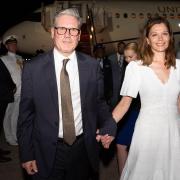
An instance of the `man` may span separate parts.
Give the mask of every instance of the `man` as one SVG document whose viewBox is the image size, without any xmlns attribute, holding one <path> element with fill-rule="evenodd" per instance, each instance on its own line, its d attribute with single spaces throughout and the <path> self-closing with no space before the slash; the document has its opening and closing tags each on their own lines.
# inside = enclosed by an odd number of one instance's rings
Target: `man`
<svg viewBox="0 0 180 180">
<path fill-rule="evenodd" d="M 89 56 L 75 51 L 80 37 L 81 20 L 77 9 L 67 9 L 60 12 L 55 16 L 54 25 L 51 29 L 51 34 L 54 44 L 54 49 L 46 54 L 43 54 L 26 63 L 23 69 L 22 84 L 22 90 L 20 108 L 20 112 L 18 124 L 18 140 L 22 165 L 30 175 L 31 173 L 33 179 L 42 180 L 88 180 L 91 166 L 96 172 L 99 164 L 98 157 L 98 144 L 96 140 L 96 132 L 99 127 L 99 134 L 98 139 L 103 138 L 101 134 L 105 136 L 109 133 L 111 141 L 116 132 L 116 125 L 103 98 L 103 80 L 101 71 L 98 62 Z M 108 144 L 102 144 L 107 148 Z"/>
<path fill-rule="evenodd" d="M 127 63 L 125 62 L 124 53 L 125 43 L 122 41 L 121 41 L 117 43 L 117 48 L 116 53 L 112 54 L 107 58 L 110 59 L 112 70 L 113 88 L 113 94 L 111 100 L 110 99 L 111 108 L 112 110 L 116 106 L 120 99 L 120 91 L 122 83 L 124 77 L 125 69 Z"/>
<path fill-rule="evenodd" d="M 13 102 L 14 100 L 14 95 L 16 87 L 16 85 L 14 83 L 8 70 L 0 58 L 0 134 L 3 127 L 3 122 L 5 113 L 8 103 Z M 10 153 L 11 152 L 6 150 L 0 149 L 0 161 L 1 163 L 10 161 L 11 159 L 11 158 L 4 156 L 6 155 Z"/>
<path fill-rule="evenodd" d="M 110 100 L 112 96 L 113 89 L 112 74 L 112 70 L 110 61 L 105 54 L 105 48 L 102 44 L 98 44 L 94 46 L 94 56 L 99 63 L 103 72 L 104 78 L 104 92 L 105 98 L 107 103 L 110 104 Z"/>
<path fill-rule="evenodd" d="M 22 61 L 22 57 L 16 54 L 17 48 L 17 36 L 13 35 L 11 35 L 4 38 L 3 42 L 8 51 L 6 55 L 1 57 L 1 59 L 5 65 L 9 72 L 11 76 L 13 81 L 16 85 L 16 91 L 14 95 L 14 101 L 8 104 L 8 106 L 5 114 L 4 121 L 3 126 L 4 124 L 4 129 L 6 141 L 11 145 L 17 145 L 17 139 L 16 135 L 17 131 L 17 123 L 19 111 L 20 94 L 21 84 L 21 75 Z"/>
</svg>

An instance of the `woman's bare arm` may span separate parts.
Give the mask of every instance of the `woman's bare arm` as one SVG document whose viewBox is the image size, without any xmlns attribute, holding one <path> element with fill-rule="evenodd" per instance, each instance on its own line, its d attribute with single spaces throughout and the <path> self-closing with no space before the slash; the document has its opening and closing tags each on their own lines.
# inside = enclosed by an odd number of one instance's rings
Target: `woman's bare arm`
<svg viewBox="0 0 180 180">
<path fill-rule="evenodd" d="M 119 122 L 128 110 L 132 101 L 132 97 L 127 96 L 123 96 L 119 103 L 118 104 L 114 109 L 112 113 L 113 117 L 117 123 Z"/>
</svg>

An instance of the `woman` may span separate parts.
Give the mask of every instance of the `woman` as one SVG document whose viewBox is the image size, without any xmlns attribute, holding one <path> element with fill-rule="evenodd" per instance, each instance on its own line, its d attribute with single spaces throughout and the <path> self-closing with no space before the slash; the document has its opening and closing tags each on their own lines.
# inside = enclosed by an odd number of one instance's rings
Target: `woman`
<svg viewBox="0 0 180 180">
<path fill-rule="evenodd" d="M 121 91 L 123 97 L 112 113 L 116 122 L 120 121 L 130 106 L 132 99 L 136 97 L 139 92 L 141 101 L 141 107 L 139 115 L 137 119 L 129 153 L 121 178 L 121 180 L 179 180 L 180 164 L 180 135 L 179 128 L 180 116 L 179 112 L 180 74 L 180 63 L 175 58 L 173 36 L 172 31 L 168 22 L 166 19 L 159 17 L 154 17 L 156 18 L 149 19 L 143 30 L 140 43 L 140 53 L 141 61 L 137 62 L 133 61 L 129 63 L 126 69 L 125 77 Z M 104 144 L 108 142 L 108 137 L 107 140 Z"/>
<path fill-rule="evenodd" d="M 139 113 L 140 105 L 140 101 L 139 96 L 136 98 L 134 98 L 128 111 L 119 125 L 119 129 L 118 134 L 116 140 L 118 164 L 119 170 L 119 174 L 121 175 L 123 169 L 128 155 L 128 150 L 131 143 L 132 135 L 133 135 L 134 127 L 137 117 Z M 138 46 L 136 42 L 129 42 L 125 47 L 124 51 L 125 61 L 128 63 L 134 60 L 137 60 L 138 58 Z"/>
<path fill-rule="evenodd" d="M 131 42 L 129 43 L 125 46 L 124 52 L 125 60 L 127 63 L 131 63 L 130 62 L 138 59 L 138 44 L 135 42 Z"/>
</svg>

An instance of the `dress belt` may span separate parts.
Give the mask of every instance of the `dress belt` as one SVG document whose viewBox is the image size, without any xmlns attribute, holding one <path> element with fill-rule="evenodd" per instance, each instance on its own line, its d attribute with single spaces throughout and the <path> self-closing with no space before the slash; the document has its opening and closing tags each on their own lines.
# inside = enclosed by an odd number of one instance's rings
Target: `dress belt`
<svg viewBox="0 0 180 180">
<path fill-rule="evenodd" d="M 76 139 L 73 144 L 77 141 L 83 137 L 83 133 L 81 134 L 77 136 L 76 135 Z M 64 140 L 63 138 L 59 138 L 58 136 L 58 142 L 67 144 Z"/>
</svg>

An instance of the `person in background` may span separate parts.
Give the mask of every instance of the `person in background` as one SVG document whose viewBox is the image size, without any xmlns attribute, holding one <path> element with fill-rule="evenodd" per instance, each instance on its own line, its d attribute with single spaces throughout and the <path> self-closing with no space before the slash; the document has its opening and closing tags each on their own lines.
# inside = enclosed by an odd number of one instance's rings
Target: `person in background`
<svg viewBox="0 0 180 180">
<path fill-rule="evenodd" d="M 110 100 L 110 105 L 112 111 L 116 105 L 119 101 L 121 97 L 119 93 L 121 88 L 122 83 L 125 71 L 126 66 L 127 64 L 124 58 L 124 53 L 125 43 L 122 41 L 121 41 L 117 43 L 117 48 L 116 53 L 114 53 L 108 56 L 108 58 L 110 61 L 112 72 L 112 89 L 113 91 L 112 96 Z"/>
<path fill-rule="evenodd" d="M 37 49 L 36 52 L 35 56 L 39 55 L 45 52 L 44 51 L 43 49 Z"/>
<path fill-rule="evenodd" d="M 138 60 L 138 53 L 139 55 L 138 50 L 138 44 L 135 42 L 131 42 L 127 44 L 126 45 L 124 49 L 124 53 L 125 61 L 128 63 L 132 62 L 130 61 Z"/>
<path fill-rule="evenodd" d="M 0 135 L 2 132 L 3 126 L 3 122 L 6 109 L 8 105 L 8 103 L 10 103 L 14 101 L 14 94 L 16 90 L 16 86 L 12 79 L 10 74 L 4 63 L 3 63 L 1 59 L 0 60 Z M 11 158 L 4 156 L 7 155 L 11 152 L 6 150 L 0 149 L 0 163 L 11 161 Z"/>
<path fill-rule="evenodd" d="M 139 92 L 141 101 L 141 109 L 136 123 L 132 140 L 127 160 L 121 176 L 121 180 L 153 180 L 179 180 L 180 160 L 180 132 L 179 128 L 180 118 L 180 62 L 175 59 L 174 40 L 172 31 L 169 23 L 167 19 L 160 17 L 155 17 L 148 20 L 142 32 L 139 45 L 140 59 L 139 61 L 131 61 L 126 68 L 125 79 L 124 79 L 121 91 L 122 99 L 113 111 L 113 116 L 117 123 L 120 121 L 129 108 L 133 98 L 136 98 Z M 103 139 L 103 144 L 108 143 L 108 139 Z"/>
<path fill-rule="evenodd" d="M 17 143 L 17 139 L 16 135 L 17 131 L 17 123 L 19 112 L 20 93 L 21 89 L 21 79 L 22 65 L 23 61 L 22 57 L 16 54 L 17 50 L 17 36 L 13 35 L 9 35 L 11 36 L 8 36 L 3 39 L 3 42 L 6 47 L 8 51 L 6 55 L 2 56 L 1 59 L 5 65 L 9 72 L 12 78 L 12 79 L 16 86 L 16 91 L 14 95 L 14 101 L 8 104 L 5 115 L 3 124 L 4 128 L 5 137 L 8 144 L 13 145 L 18 145 Z"/>
<path fill-rule="evenodd" d="M 96 45 L 95 45 L 93 50 L 94 54 L 94 56 L 99 63 L 102 71 L 103 72 L 104 80 L 104 94 L 107 104 L 110 105 L 110 100 L 112 97 L 113 90 L 112 73 L 111 63 L 107 56 L 106 57 L 105 48 L 102 44 L 98 44 Z"/>
<path fill-rule="evenodd" d="M 178 48 L 176 54 L 176 58 L 179 59 L 180 59 L 180 41 L 178 44 Z"/>
<path fill-rule="evenodd" d="M 121 175 L 123 169 L 128 155 L 128 151 L 131 143 L 132 135 L 133 137 L 134 128 L 137 117 L 139 113 L 140 105 L 140 99 L 138 94 L 137 98 L 134 98 L 129 109 L 123 119 L 119 124 L 118 132 L 116 137 L 117 155 L 118 160 L 119 174 Z M 125 45 L 124 52 L 125 60 L 128 64 L 129 63 L 132 61 L 138 60 L 138 46 L 136 42 L 131 42 Z"/>
<path fill-rule="evenodd" d="M 83 53 L 78 52 L 75 50 L 80 39 L 82 21 L 76 8 L 70 8 L 59 12 L 55 15 L 53 27 L 51 29 L 51 36 L 55 47 L 50 51 L 36 57 L 32 60 L 25 63 L 23 70 L 21 99 L 17 133 L 20 152 L 20 156 L 22 167 L 26 170 L 28 174 L 32 175 L 32 179 L 39 180 L 88 180 L 92 170 L 97 173 L 99 165 L 99 158 L 98 154 L 99 146 L 98 142 L 109 133 L 112 142 L 116 133 L 116 124 L 112 117 L 104 98 L 103 81 L 103 76 L 98 62 L 93 58 Z M 99 135 L 96 134 L 97 129 L 99 129 Z M 109 144 L 104 148 L 108 148 Z"/>
</svg>

